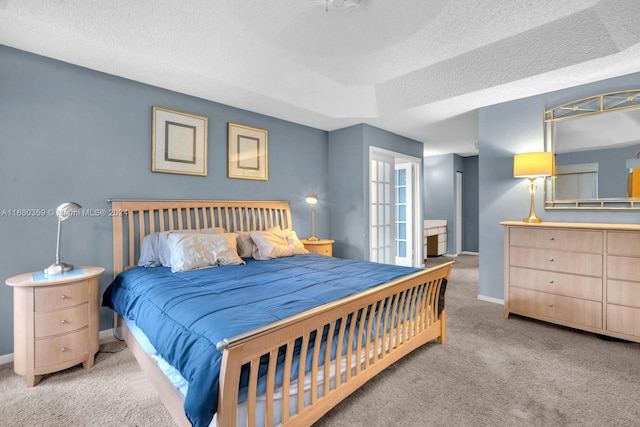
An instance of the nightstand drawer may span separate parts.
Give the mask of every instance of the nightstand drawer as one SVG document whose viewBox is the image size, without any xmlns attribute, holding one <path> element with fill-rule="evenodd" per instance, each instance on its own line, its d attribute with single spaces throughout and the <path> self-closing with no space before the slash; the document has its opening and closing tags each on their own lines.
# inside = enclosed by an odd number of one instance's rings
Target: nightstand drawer
<svg viewBox="0 0 640 427">
<path fill-rule="evenodd" d="M 48 312 L 37 312 L 34 314 L 35 318 L 35 338 L 41 338 L 66 333 L 83 328 L 89 324 L 89 316 L 88 303 L 83 304 L 67 309 Z"/>
<path fill-rule="evenodd" d="M 51 338 L 35 340 L 35 369 L 39 368 L 56 365 L 78 358 L 89 353 L 90 345 L 88 327 L 76 332 Z"/>
<path fill-rule="evenodd" d="M 48 286 L 35 289 L 35 311 L 44 311 L 58 309 L 78 305 L 89 301 L 89 290 L 88 281 L 84 280 L 73 284 L 56 286 Z"/>
<path fill-rule="evenodd" d="M 602 328 L 602 304 L 597 302 L 534 291 L 517 288 L 510 288 L 510 309 L 515 313 L 541 318 L 547 318 L 564 321 L 596 328 Z"/>
<path fill-rule="evenodd" d="M 316 246 L 313 251 L 315 253 L 320 255 L 331 256 L 332 256 L 332 246 L 330 245 L 319 245 L 321 246 Z"/>
</svg>

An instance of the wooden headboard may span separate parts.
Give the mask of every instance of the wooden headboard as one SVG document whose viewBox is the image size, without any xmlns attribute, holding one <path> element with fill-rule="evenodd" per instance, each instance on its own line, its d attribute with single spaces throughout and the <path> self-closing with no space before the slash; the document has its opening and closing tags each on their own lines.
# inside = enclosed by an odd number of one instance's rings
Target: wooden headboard
<svg viewBox="0 0 640 427">
<path fill-rule="evenodd" d="M 155 232 L 177 230 L 223 227 L 228 232 L 263 230 L 276 226 L 293 229 L 288 201 L 227 201 L 205 200 L 112 200 L 114 268 L 114 276 L 126 269 L 135 266 L 139 257 L 141 245 L 145 235 Z"/>
</svg>

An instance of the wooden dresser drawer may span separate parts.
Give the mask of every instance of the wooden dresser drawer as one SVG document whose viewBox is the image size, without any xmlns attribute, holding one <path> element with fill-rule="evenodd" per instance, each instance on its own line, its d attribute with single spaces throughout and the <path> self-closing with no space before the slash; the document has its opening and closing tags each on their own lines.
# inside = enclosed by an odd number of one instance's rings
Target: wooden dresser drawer
<svg viewBox="0 0 640 427">
<path fill-rule="evenodd" d="M 640 308 L 636 308 L 613 305 L 614 304 L 607 304 L 607 330 L 611 331 L 635 336 L 640 337 Z"/>
<path fill-rule="evenodd" d="M 617 256 L 607 256 L 607 277 L 611 279 L 618 279 L 632 281 L 640 281 L 640 258 Z"/>
<path fill-rule="evenodd" d="M 610 254 L 621 255 L 640 256 L 640 233 L 632 232 L 609 232 L 607 240 L 607 252 Z"/>
<path fill-rule="evenodd" d="M 601 278 L 591 277 L 548 271 L 522 268 L 518 267 L 510 267 L 510 285 L 516 287 L 545 292 L 565 296 L 601 302 L 603 293 L 603 282 Z"/>
<path fill-rule="evenodd" d="M 89 287 L 86 280 L 72 284 L 56 286 L 48 286 L 34 289 L 35 295 L 35 311 L 44 311 L 74 306 L 87 302 L 89 299 Z"/>
<path fill-rule="evenodd" d="M 552 250 L 521 248 L 522 247 L 511 247 L 510 252 L 510 265 L 514 266 L 546 270 L 576 274 L 591 276 L 601 277 L 603 264 L 602 255 L 598 254 L 571 252 Z"/>
<path fill-rule="evenodd" d="M 603 249 L 603 233 L 600 231 L 566 230 L 537 228 L 514 228 L 510 229 L 510 245 L 547 249 L 596 253 L 602 253 Z"/>
<path fill-rule="evenodd" d="M 632 282 L 612 280 L 607 280 L 607 302 L 615 304 L 640 308 L 640 282 Z"/>
<path fill-rule="evenodd" d="M 35 340 L 35 363 L 34 368 L 38 368 L 60 364 L 83 356 L 89 353 L 90 348 L 89 333 L 89 329 L 85 328 L 76 332 L 45 339 L 39 339 Z"/>
<path fill-rule="evenodd" d="M 36 312 L 34 315 L 35 325 L 35 337 L 39 338 L 66 333 L 83 328 L 89 324 L 89 314 L 88 303 L 66 309 L 47 312 Z"/>
<path fill-rule="evenodd" d="M 602 328 L 602 304 L 598 302 L 584 300 L 518 288 L 510 288 L 510 306 L 512 312 L 539 318 L 545 318 L 569 322 L 594 328 Z"/>
</svg>

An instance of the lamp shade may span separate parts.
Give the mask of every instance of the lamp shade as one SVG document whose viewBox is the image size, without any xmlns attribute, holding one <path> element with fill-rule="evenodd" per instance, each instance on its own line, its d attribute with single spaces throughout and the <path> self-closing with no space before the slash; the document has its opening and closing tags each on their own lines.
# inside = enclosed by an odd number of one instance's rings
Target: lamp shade
<svg viewBox="0 0 640 427">
<path fill-rule="evenodd" d="M 308 194 L 305 199 L 307 203 L 312 205 L 317 203 L 317 196 L 314 194 Z"/>
<path fill-rule="evenodd" d="M 523 178 L 529 178 L 551 176 L 554 174 L 554 155 L 550 152 L 532 152 L 519 154 L 514 156 L 514 168 L 513 173 L 514 177 Z"/>
</svg>

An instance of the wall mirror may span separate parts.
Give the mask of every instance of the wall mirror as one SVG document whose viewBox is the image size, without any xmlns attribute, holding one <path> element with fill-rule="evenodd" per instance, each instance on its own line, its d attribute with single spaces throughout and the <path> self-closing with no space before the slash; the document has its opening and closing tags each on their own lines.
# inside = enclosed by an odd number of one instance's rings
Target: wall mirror
<svg viewBox="0 0 640 427">
<path fill-rule="evenodd" d="M 555 176 L 545 179 L 545 209 L 640 209 L 640 89 L 598 95 L 572 102 L 544 111 L 545 149 L 555 154 L 556 170 Z"/>
</svg>

